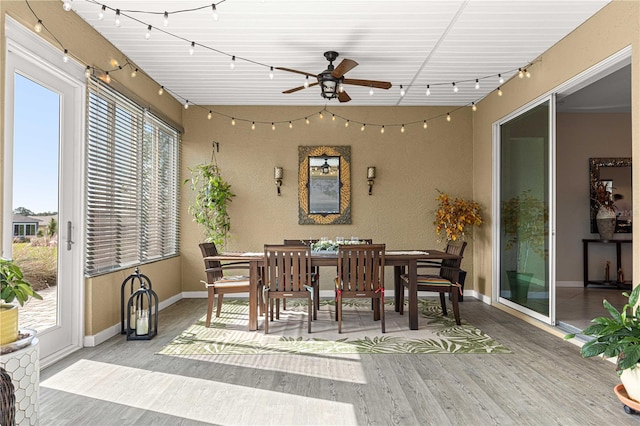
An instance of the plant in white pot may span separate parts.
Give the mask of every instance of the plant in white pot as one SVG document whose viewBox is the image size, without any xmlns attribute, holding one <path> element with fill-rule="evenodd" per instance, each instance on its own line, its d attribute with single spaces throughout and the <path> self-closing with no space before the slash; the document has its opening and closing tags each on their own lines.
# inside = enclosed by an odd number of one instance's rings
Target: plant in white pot
<svg viewBox="0 0 640 426">
<path fill-rule="evenodd" d="M 31 297 L 42 300 L 42 298 L 32 287 L 30 283 L 25 280 L 22 271 L 19 266 L 12 261 L 0 258 L 0 346 L 16 341 L 18 338 L 18 306 L 11 302 L 17 301 L 22 306 Z"/>
<path fill-rule="evenodd" d="M 580 353 L 586 358 L 601 355 L 605 358 L 616 358 L 616 368 L 627 393 L 631 399 L 640 402 L 640 369 L 637 364 L 640 360 L 640 314 L 636 306 L 640 296 L 640 286 L 636 286 L 631 293 L 624 292 L 623 295 L 629 299 L 620 312 L 604 298 L 603 305 L 611 317 L 598 317 L 591 320 L 593 324 L 581 331 L 582 335 L 593 337 L 593 339 L 583 345 Z M 573 339 L 576 333 L 566 335 L 564 339 Z"/>
</svg>

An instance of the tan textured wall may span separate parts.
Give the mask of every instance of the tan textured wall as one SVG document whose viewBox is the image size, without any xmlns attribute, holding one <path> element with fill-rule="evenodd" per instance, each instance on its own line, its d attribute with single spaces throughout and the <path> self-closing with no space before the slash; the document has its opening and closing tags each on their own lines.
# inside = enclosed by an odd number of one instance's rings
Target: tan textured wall
<svg viewBox="0 0 640 426">
<path fill-rule="evenodd" d="M 513 79 L 503 85 L 504 96 L 499 97 L 494 93 L 479 103 L 477 112 L 474 116 L 474 170 L 473 177 L 475 198 L 485 205 L 490 205 L 492 193 L 492 124 L 501 118 L 523 106 L 628 45 L 632 45 L 633 53 L 638 51 L 639 31 L 640 1 L 613 1 L 581 26 L 542 55 L 530 69 L 533 76 L 529 79 Z M 487 295 L 492 295 L 492 242 L 490 227 L 484 227 L 482 239 L 476 239 L 474 254 L 474 268 L 477 289 Z M 632 110 L 637 112 L 639 106 L 638 87 L 640 63 L 638 55 L 634 53 L 632 60 Z M 640 140 L 637 114 L 632 114 L 632 153 L 635 158 Z M 640 172 L 634 167 L 633 186 L 640 189 Z M 634 220 L 637 220 L 639 197 L 634 197 Z M 640 241 L 634 241 L 634 253 L 640 252 Z M 640 267 L 640 260 L 635 256 L 634 271 Z"/>
<path fill-rule="evenodd" d="M 255 131 L 250 130 L 250 121 L 286 121 L 315 113 L 322 109 L 317 107 L 228 107 L 211 107 L 227 116 L 250 120 L 232 126 L 229 118 L 216 116 L 210 121 L 206 119 L 206 110 L 191 108 L 184 113 L 183 164 L 184 179 L 190 177 L 187 168 L 211 160 L 213 140 L 220 142 L 220 152 L 216 154 L 218 163 L 236 195 L 230 210 L 233 234 L 227 249 L 261 251 L 265 243 L 281 243 L 283 238 L 351 237 L 372 238 L 392 249 L 399 249 L 444 247 L 444 243 L 437 243 L 433 224 L 436 189 L 470 198 L 472 191 L 471 168 L 472 155 L 471 110 L 458 110 L 450 123 L 441 118 L 432 122 L 426 131 L 421 127 L 423 119 L 447 113 L 447 108 L 372 107 L 368 108 L 330 107 L 323 120 L 316 115 L 310 119 L 310 125 L 298 120 L 290 130 L 287 124 L 280 124 L 274 132 L 269 125 L 258 125 Z M 352 205 L 352 223 L 348 225 L 298 225 L 298 145 L 351 145 Z M 185 291 L 202 290 L 203 268 L 198 247 L 202 234 L 187 212 L 187 205 L 192 195 L 186 186 L 183 190 L 182 217 L 183 286 Z M 387 128 L 384 134 L 371 126 L 362 133 L 356 124 L 345 128 L 343 119 L 331 120 L 331 112 L 354 121 L 373 123 L 396 123 L 421 121 L 402 134 L 398 128 Z M 281 196 L 277 197 L 273 177 L 274 166 L 284 167 L 284 179 Z M 368 195 L 366 176 L 367 166 L 376 166 L 377 173 L 372 196 Z M 462 267 L 469 270 L 472 265 L 473 241 L 471 241 Z M 320 286 L 324 289 L 331 289 L 331 273 L 325 273 Z M 387 273 L 387 287 L 391 284 L 391 278 Z"/>
<path fill-rule="evenodd" d="M 125 63 L 124 56 L 75 14 L 64 12 L 58 0 L 49 1 L 30 1 L 31 6 L 43 22 L 74 56 L 78 57 L 82 62 L 103 69 L 112 68 L 109 62 L 113 57 L 121 64 Z M 109 274 L 85 281 L 85 335 L 92 335 L 120 322 L 120 283 L 131 271 Z M 176 123 L 181 123 L 182 105 L 169 96 L 158 97 L 157 92 L 157 84 L 145 77 L 139 76 L 134 79 L 130 78 L 130 70 L 126 69 L 120 72 L 111 73 L 112 78 L 120 83 Z M 179 266 L 180 260 L 178 258 L 143 266 L 140 269 L 151 278 L 154 288 L 161 300 L 180 292 Z M 0 4 L 2 51 L 1 65 L 5 63 L 5 15 L 10 16 L 31 30 L 37 21 L 23 0 L 10 1 L 2 0 Z M 4 90 L 0 90 L 2 98 L 0 105 L 0 129 L 4 127 Z M 5 74 L 3 66 L 0 76 L 0 87 L 5 88 Z M 0 131 L 0 156 L 4 151 L 4 134 Z M 43 31 L 41 35 L 55 46 L 59 46 Z M 0 173 L 0 191 L 2 191 L 2 177 Z M 3 198 L 0 194 L 0 205 Z"/>
</svg>

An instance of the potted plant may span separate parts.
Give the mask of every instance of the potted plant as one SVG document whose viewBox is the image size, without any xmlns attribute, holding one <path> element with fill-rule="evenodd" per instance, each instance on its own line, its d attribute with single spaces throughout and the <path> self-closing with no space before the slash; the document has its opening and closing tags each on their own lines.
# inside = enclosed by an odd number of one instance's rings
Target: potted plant
<svg viewBox="0 0 640 426">
<path fill-rule="evenodd" d="M 503 203 L 502 210 L 502 217 L 503 229 L 506 237 L 505 250 L 515 249 L 515 269 L 506 271 L 511 291 L 511 298 L 518 303 L 526 303 L 530 284 L 533 273 L 527 270 L 531 254 L 536 254 L 542 258 L 546 258 L 547 252 L 545 246 L 547 234 L 548 214 L 545 202 L 539 198 L 533 196 L 530 190 L 527 190 Z"/>
<path fill-rule="evenodd" d="M 454 198 L 439 190 L 437 199 L 438 206 L 435 212 L 436 219 L 434 220 L 435 230 L 441 242 L 441 233 L 444 233 L 444 239 L 447 241 L 454 241 L 465 238 L 467 227 L 476 226 L 480 226 L 483 222 L 480 205 L 476 202 L 472 200 L 466 200 L 458 197 Z"/>
<path fill-rule="evenodd" d="M 591 320 L 593 324 L 581 331 L 582 335 L 593 337 L 593 339 L 583 345 L 580 351 L 585 358 L 601 355 L 606 358 L 616 358 L 616 370 L 619 375 L 627 393 L 631 399 L 640 402 L 640 369 L 637 364 L 640 360 L 640 316 L 636 307 L 640 294 L 640 286 L 636 286 L 631 293 L 624 292 L 623 295 L 629 299 L 620 312 L 604 298 L 603 305 L 611 317 L 598 317 Z M 565 336 L 566 340 L 574 338 L 576 334 L 572 333 Z"/>
<path fill-rule="evenodd" d="M 4 259 L 0 259 L 0 342 L 0 346 L 16 341 L 18 338 L 18 307 L 11 302 L 17 301 L 22 306 L 31 297 L 41 300 L 43 299 L 24 278 L 23 274 L 19 266 L 12 261 Z"/>
<path fill-rule="evenodd" d="M 195 222 L 205 226 L 206 241 L 215 243 L 217 248 L 222 249 L 226 243 L 231 227 L 228 206 L 235 194 L 231 190 L 231 186 L 220 176 L 220 170 L 215 163 L 200 164 L 190 170 L 192 175 L 190 179 L 185 180 L 185 184 L 190 182 L 190 189 L 195 192 L 195 199 L 188 209 L 189 213 L 193 215 Z"/>
</svg>

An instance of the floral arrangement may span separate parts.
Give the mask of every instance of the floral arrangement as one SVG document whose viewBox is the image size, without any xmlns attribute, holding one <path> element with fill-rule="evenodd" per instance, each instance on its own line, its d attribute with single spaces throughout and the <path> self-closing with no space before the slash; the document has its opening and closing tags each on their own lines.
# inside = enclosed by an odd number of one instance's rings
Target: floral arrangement
<svg viewBox="0 0 640 426">
<path fill-rule="evenodd" d="M 448 194 L 438 190 L 439 195 L 436 199 L 438 202 L 438 207 L 435 213 L 436 218 L 434 222 L 436 234 L 440 237 L 442 232 L 447 241 L 455 241 L 465 237 L 465 231 L 468 226 L 480 226 L 483 222 L 480 205 L 474 201 L 450 197 Z"/>
<path fill-rule="evenodd" d="M 364 241 L 356 240 L 333 241 L 331 240 L 320 240 L 311 244 L 311 248 L 313 252 L 322 252 L 320 251 L 337 252 L 340 245 L 364 244 Z"/>
<path fill-rule="evenodd" d="M 597 183 L 592 184 L 591 193 L 592 200 L 594 201 L 594 207 L 597 211 L 598 209 L 603 208 L 613 211 L 614 209 L 614 202 L 611 191 L 607 187 L 602 181 L 597 181 Z"/>
</svg>

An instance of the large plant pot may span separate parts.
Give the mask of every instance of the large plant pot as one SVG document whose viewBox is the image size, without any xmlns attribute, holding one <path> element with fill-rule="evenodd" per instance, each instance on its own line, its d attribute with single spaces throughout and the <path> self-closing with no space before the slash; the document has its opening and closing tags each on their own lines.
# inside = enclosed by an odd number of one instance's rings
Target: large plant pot
<svg viewBox="0 0 640 426">
<path fill-rule="evenodd" d="M 523 273 L 515 271 L 506 271 L 508 279 L 511 295 L 511 300 L 519 304 L 526 304 L 528 297 L 529 286 L 531 282 L 533 275 L 532 273 Z"/>
<path fill-rule="evenodd" d="M 599 235 L 600 233 L 600 238 L 604 240 L 609 240 L 613 238 L 615 232 L 616 224 L 616 214 L 613 210 L 606 208 L 601 207 L 598 211 L 596 217 L 596 222 Z"/>
<path fill-rule="evenodd" d="M 4 304 L 0 304 L 0 346 L 16 341 L 18 337 L 18 308 L 16 305 Z"/>
<path fill-rule="evenodd" d="M 640 367 L 636 367 L 635 369 L 627 369 L 622 371 L 620 378 L 622 382 L 629 397 L 637 402 L 640 402 Z"/>
</svg>

